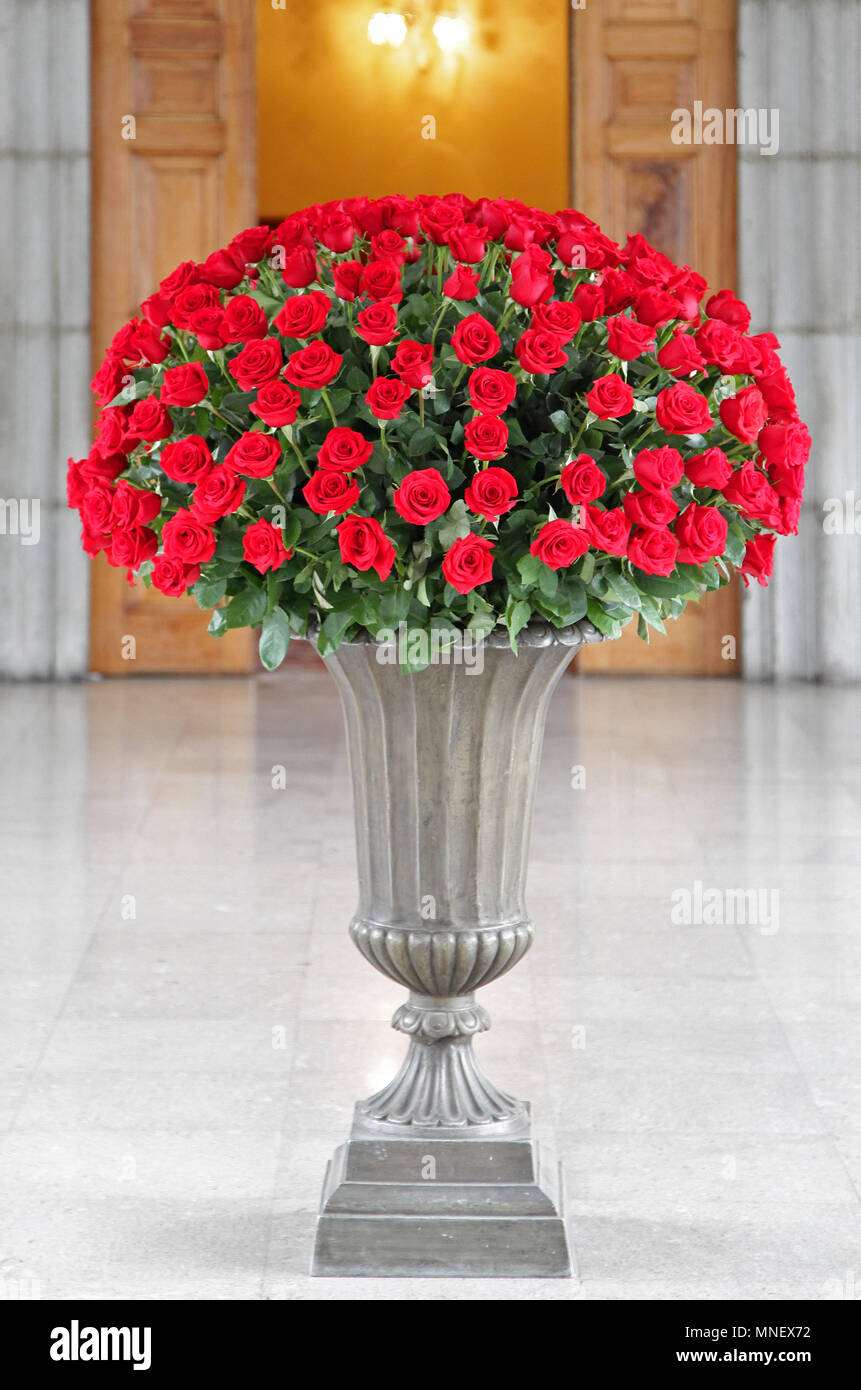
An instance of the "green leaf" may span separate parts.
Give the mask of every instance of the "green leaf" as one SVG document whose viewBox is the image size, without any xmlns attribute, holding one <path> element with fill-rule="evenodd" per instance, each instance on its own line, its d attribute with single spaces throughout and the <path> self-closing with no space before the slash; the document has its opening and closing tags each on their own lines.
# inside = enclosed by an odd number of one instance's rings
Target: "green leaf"
<svg viewBox="0 0 861 1390">
<path fill-rule="evenodd" d="M 588 598 L 587 615 L 589 620 L 608 638 L 615 639 L 620 635 L 621 629 L 620 623 L 611 617 L 596 599 Z"/>
<path fill-rule="evenodd" d="M 215 637 L 220 637 L 224 635 L 228 629 L 225 609 L 219 608 L 214 611 L 208 625 L 208 629 L 209 634 Z"/>
<path fill-rule="evenodd" d="M 637 589 L 626 579 L 622 575 L 611 572 L 607 572 L 605 576 L 609 587 L 613 594 L 623 603 L 636 610 L 640 610 L 641 598 Z"/>
<path fill-rule="evenodd" d="M 550 414 L 549 418 L 554 427 L 560 434 L 565 433 L 569 430 L 571 422 L 568 413 L 564 410 L 560 409 L 555 411 Z"/>
<path fill-rule="evenodd" d="M 517 568 L 524 584 L 529 585 L 533 584 L 538 580 L 541 570 L 546 568 L 538 558 L 530 554 L 526 554 L 517 561 Z"/>
<path fill-rule="evenodd" d="M 431 452 L 439 444 L 439 439 L 434 430 L 424 427 L 418 429 L 412 436 L 408 445 L 407 452 L 410 457 L 421 457 Z"/>
<path fill-rule="evenodd" d="M 266 611 L 267 595 L 265 588 L 254 587 L 249 584 L 234 597 L 223 611 L 225 615 L 227 625 L 230 629 L 245 626 L 256 627 L 262 620 Z"/>
<path fill-rule="evenodd" d="M 191 590 L 200 608 L 205 610 L 213 608 L 219 603 L 224 596 L 226 589 L 226 579 L 203 576 L 195 584 Z"/>
<path fill-rule="evenodd" d="M 317 645 L 321 655 L 326 656 L 337 648 L 346 631 L 355 620 L 351 610 L 329 612 L 321 624 L 320 632 Z"/>
<path fill-rule="evenodd" d="M 263 618 L 259 643 L 259 653 L 262 664 L 269 671 L 275 670 L 284 661 L 290 642 L 290 626 L 287 614 L 280 608 L 275 608 Z"/>
</svg>

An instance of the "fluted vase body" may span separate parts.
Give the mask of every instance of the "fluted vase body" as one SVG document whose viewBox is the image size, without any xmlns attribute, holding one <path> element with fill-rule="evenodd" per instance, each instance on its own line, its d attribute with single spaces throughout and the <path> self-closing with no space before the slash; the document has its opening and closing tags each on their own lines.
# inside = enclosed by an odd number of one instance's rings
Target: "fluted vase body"
<svg viewBox="0 0 861 1390">
<path fill-rule="evenodd" d="M 586 623 L 559 633 L 543 626 L 528 628 L 515 655 L 506 639 L 492 639 L 471 651 L 469 662 L 460 647 L 419 673 L 404 673 L 392 648 L 369 641 L 345 644 L 325 660 L 339 687 L 345 713 L 354 798 L 360 899 L 349 932 L 368 962 L 410 991 L 410 998 L 396 1013 L 392 1025 L 411 1036 L 410 1051 L 400 1073 L 386 1089 L 357 1106 L 357 1121 L 401 1133 L 455 1129 L 463 1135 L 516 1130 L 526 1122 L 526 1107 L 494 1086 L 479 1069 L 472 1052 L 472 1036 L 490 1025 L 473 992 L 511 969 L 524 955 L 534 935 L 524 896 L 534 797 L 547 707 L 555 685 L 580 643 L 600 636 Z"/>
</svg>

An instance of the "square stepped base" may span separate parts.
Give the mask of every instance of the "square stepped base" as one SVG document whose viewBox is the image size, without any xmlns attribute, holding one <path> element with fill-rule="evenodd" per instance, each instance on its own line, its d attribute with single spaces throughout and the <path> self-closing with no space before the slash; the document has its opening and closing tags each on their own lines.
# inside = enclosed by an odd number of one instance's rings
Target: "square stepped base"
<svg viewBox="0 0 861 1390">
<path fill-rule="evenodd" d="M 378 1137 L 354 1132 L 349 1141 L 337 1150 L 326 1171 L 311 1273 L 316 1276 L 513 1277 L 566 1277 L 572 1272 L 563 1213 L 562 1176 L 559 1165 L 541 1163 L 537 1142 L 529 1137 L 485 1139 Z"/>
</svg>

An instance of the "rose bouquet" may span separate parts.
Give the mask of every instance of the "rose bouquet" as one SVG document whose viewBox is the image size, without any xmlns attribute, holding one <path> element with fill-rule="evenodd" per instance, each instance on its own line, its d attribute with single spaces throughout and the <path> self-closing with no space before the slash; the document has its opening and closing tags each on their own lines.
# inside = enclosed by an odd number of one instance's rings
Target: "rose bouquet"
<svg viewBox="0 0 861 1390">
<path fill-rule="evenodd" d="M 85 460 L 69 460 L 68 501 L 83 518 L 83 546 L 170 596 L 193 592 L 215 637 L 235 627 L 259 628 L 261 660 L 270 670 L 283 660 L 290 638 L 314 625 L 323 655 L 362 629 L 374 635 L 399 625 L 482 635 L 502 625 L 516 649 L 517 633 L 535 616 L 561 628 L 586 617 L 610 638 L 635 616 L 642 637 L 738 571 L 766 584 L 776 535 L 796 532 L 810 440 L 772 334 L 749 335 L 750 311 L 727 289 L 706 297 L 706 281 L 688 266 L 678 267 L 636 234 L 621 248 L 579 211 L 548 214 L 514 201 L 447 197 L 351 199 L 305 209 L 278 225 L 249 228 L 202 263 L 181 263 L 117 333 L 92 384 L 102 408 L 95 445 Z"/>
</svg>

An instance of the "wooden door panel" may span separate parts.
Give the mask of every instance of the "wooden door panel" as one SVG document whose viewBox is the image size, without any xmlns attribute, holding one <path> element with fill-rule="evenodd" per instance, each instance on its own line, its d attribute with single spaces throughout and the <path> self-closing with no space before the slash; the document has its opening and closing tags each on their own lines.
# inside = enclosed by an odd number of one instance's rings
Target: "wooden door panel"
<svg viewBox="0 0 861 1390">
<path fill-rule="evenodd" d="M 180 260 L 200 260 L 256 219 L 254 0 L 91 0 L 92 52 L 93 240 L 92 310 L 94 369 L 117 328 Z M 215 640 L 206 633 L 207 618 L 192 599 L 173 600 L 140 585 L 129 587 L 123 572 L 111 568 L 102 555 L 93 565 L 91 615 L 91 669 L 108 674 L 143 672 L 242 672 L 255 669 L 254 637 L 245 630 Z M 134 139 L 123 138 L 123 121 L 134 116 Z M 130 636 L 135 638 L 133 660 L 128 659 Z"/>
<path fill-rule="evenodd" d="M 734 146 L 673 145 L 671 113 L 678 107 L 691 108 L 694 99 L 723 110 L 736 106 L 735 0 L 598 0 L 572 12 L 574 204 L 596 219 L 608 233 L 623 243 L 629 231 L 639 232 L 669 256 L 702 272 L 712 289 L 736 286 L 736 152 Z M 655 633 L 648 647 L 630 626 L 618 642 L 598 645 L 584 652 L 577 662 L 583 669 L 603 672 L 696 675 L 732 675 L 738 673 L 739 595 L 736 582 L 689 608 L 677 623 L 669 622 L 666 639 Z M 735 638 L 736 657 L 728 659 L 727 635 Z"/>
</svg>

